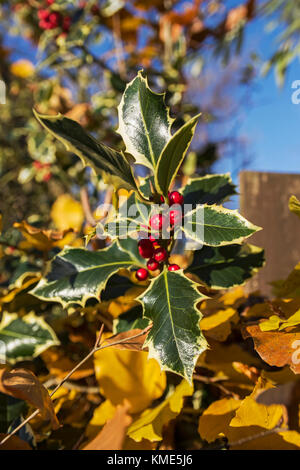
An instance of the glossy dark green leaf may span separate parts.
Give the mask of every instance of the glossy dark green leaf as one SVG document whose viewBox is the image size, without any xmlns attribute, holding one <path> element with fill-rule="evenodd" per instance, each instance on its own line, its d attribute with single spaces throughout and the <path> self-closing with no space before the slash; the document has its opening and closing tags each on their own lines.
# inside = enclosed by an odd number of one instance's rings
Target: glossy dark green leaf
<svg viewBox="0 0 300 470">
<path fill-rule="evenodd" d="M 182 192 L 184 199 L 184 204 L 189 204 L 193 205 L 198 204 L 220 204 L 226 200 L 229 196 L 237 194 L 233 183 L 229 174 L 218 174 L 216 175 L 207 175 L 203 177 L 195 178 L 190 178 Z"/>
<path fill-rule="evenodd" d="M 139 305 L 134 307 L 128 311 L 122 314 L 116 319 L 114 321 L 114 334 L 135 329 L 139 329 L 143 330 L 149 325 L 149 321 L 147 318 L 143 318 L 143 309 L 141 305 Z"/>
<path fill-rule="evenodd" d="M 22 317 L 18 317 L 15 313 L 11 314 L 4 311 L 0 325 L 0 359 L 11 364 L 25 360 L 30 360 L 35 357 L 36 357 L 48 348 L 54 345 L 58 345 L 59 342 L 52 328 L 40 317 L 38 317 L 32 312 Z"/>
<path fill-rule="evenodd" d="M 235 210 L 226 209 L 221 206 L 209 205 L 199 205 L 193 210 L 186 214 L 184 218 L 184 222 L 183 231 L 187 237 L 205 245 L 214 246 L 222 246 L 237 243 L 241 243 L 248 237 L 260 229 L 260 228 L 251 223 L 243 217 Z"/>
<path fill-rule="evenodd" d="M 7 433 L 11 424 L 27 409 L 27 405 L 25 401 L 17 399 L 11 396 L 4 394 L 0 392 L 0 433 Z"/>
<path fill-rule="evenodd" d="M 169 115 L 169 110 L 164 101 L 164 94 L 158 94 L 153 92 L 149 87 L 147 81 L 140 71 L 138 74 L 127 86 L 118 109 L 119 115 L 119 125 L 118 132 L 122 137 L 126 145 L 126 151 L 134 157 L 137 164 L 141 164 L 153 170 L 155 168 L 162 151 L 171 136 L 170 130 L 172 121 Z"/>
<path fill-rule="evenodd" d="M 46 275 L 31 292 L 35 296 L 46 301 L 55 301 L 60 302 L 64 307 L 75 302 L 83 306 L 89 298 L 93 298 L 100 299 L 100 295 L 110 277 L 122 268 L 128 268 L 136 264 L 136 260 L 127 252 L 120 249 L 118 245 L 115 243 L 108 248 L 94 252 L 88 250 L 83 248 L 67 248 L 60 253 L 52 260 L 49 271 Z"/>
<path fill-rule="evenodd" d="M 61 115 L 54 116 L 42 115 L 34 111 L 34 113 L 39 122 L 53 135 L 65 145 L 68 150 L 76 154 L 82 160 L 83 164 L 89 166 L 94 170 L 96 174 L 101 174 L 104 172 L 110 179 L 111 183 L 118 187 L 137 190 L 136 184 L 131 167 L 123 153 L 114 150 L 98 142 L 83 129 L 77 122 L 65 117 Z"/>
<path fill-rule="evenodd" d="M 182 376 L 191 382 L 193 371 L 199 354 L 207 348 L 207 344 L 205 339 L 202 335 L 199 326 L 199 322 L 202 316 L 195 306 L 203 297 L 197 290 L 196 284 L 184 276 L 181 271 L 173 272 L 164 269 L 160 275 L 152 280 L 150 286 L 139 298 L 143 305 L 144 317 L 152 321 L 153 325 L 149 333 L 145 345 L 149 346 L 149 356 L 157 359 L 163 369 L 172 371 Z"/>
<path fill-rule="evenodd" d="M 167 196 L 170 185 L 176 176 L 185 156 L 194 134 L 199 117 L 199 115 L 192 118 L 177 131 L 168 142 L 164 148 L 159 158 L 155 172 L 155 180 L 156 188 L 165 196 Z"/>
<path fill-rule="evenodd" d="M 220 247 L 213 247 L 205 246 L 200 250 L 195 251 L 193 261 L 186 271 L 197 275 L 200 280 L 210 287 L 215 289 L 230 288 L 242 284 L 256 273 L 264 264 L 264 250 L 252 245 L 246 244 L 244 245 L 231 245 Z"/>
</svg>

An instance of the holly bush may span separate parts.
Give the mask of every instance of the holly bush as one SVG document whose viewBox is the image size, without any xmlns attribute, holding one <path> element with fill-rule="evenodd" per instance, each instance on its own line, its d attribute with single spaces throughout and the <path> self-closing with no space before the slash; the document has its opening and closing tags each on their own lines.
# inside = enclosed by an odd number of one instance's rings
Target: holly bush
<svg viewBox="0 0 300 470">
<path fill-rule="evenodd" d="M 16 223 L 14 228 L 20 234 L 13 243 L 5 231 L 0 239 L 7 271 L 15 271 L 2 285 L 0 334 L 1 344 L 0 354 L 5 364 L 0 370 L 2 445 L 7 448 L 88 449 L 104 449 L 299 448 L 300 440 L 293 405 L 271 400 L 275 385 L 291 383 L 296 391 L 298 367 L 299 284 L 298 265 L 287 280 L 274 283 L 276 298 L 271 301 L 257 294 L 246 294 L 241 286 L 264 264 L 263 250 L 244 241 L 259 229 L 236 212 L 220 205 L 236 192 L 229 175 L 210 175 L 187 179 L 180 188 L 176 176 L 193 137 L 199 116 L 193 117 L 175 132 L 163 95 L 152 92 L 142 71 L 127 85 L 118 109 L 119 121 L 118 131 L 124 142 L 124 151 L 107 147 L 90 136 L 79 123 L 61 115 L 34 114 L 40 124 L 97 174 L 114 186 L 114 205 L 101 210 L 95 225 L 85 229 L 85 247 L 82 239 L 83 209 L 71 196 L 63 195 L 52 205 L 51 216 L 60 230 L 40 229 L 26 222 Z M 291 210 L 299 214 L 299 203 L 295 197 L 290 202 Z"/>
</svg>

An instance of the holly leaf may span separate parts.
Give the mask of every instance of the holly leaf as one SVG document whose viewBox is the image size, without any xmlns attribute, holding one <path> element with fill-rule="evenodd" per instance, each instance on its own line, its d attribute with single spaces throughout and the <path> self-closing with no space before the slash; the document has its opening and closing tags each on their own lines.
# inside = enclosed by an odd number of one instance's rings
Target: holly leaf
<svg viewBox="0 0 300 470">
<path fill-rule="evenodd" d="M 220 246 L 238 243 L 242 243 L 244 239 L 261 229 L 259 227 L 255 226 L 243 217 L 235 210 L 226 209 L 221 206 L 211 205 L 199 205 L 197 208 L 187 213 L 184 217 L 184 226 L 181 228 L 187 237 L 192 239 L 199 243 L 210 246 Z"/>
<path fill-rule="evenodd" d="M 96 252 L 92 252 L 83 248 L 67 248 L 61 252 L 52 260 L 47 274 L 31 292 L 31 294 L 45 301 L 55 301 L 60 303 L 65 307 L 74 303 L 84 306 L 86 302 L 89 298 L 95 298 L 99 301 L 101 292 L 105 289 L 106 284 L 109 278 L 121 268 L 128 268 L 135 264 L 136 260 L 127 252 L 121 250 L 115 242 L 110 247 Z"/>
<path fill-rule="evenodd" d="M 123 153 L 110 148 L 98 142 L 81 127 L 77 122 L 65 117 L 60 114 L 56 116 L 38 114 L 34 109 L 34 114 L 37 119 L 50 133 L 64 144 L 67 150 L 74 153 L 82 160 L 83 164 L 92 168 L 97 175 L 104 172 L 111 177 L 111 181 L 115 187 L 129 189 L 137 190 L 136 184 L 131 167 Z"/>
<path fill-rule="evenodd" d="M 198 204 L 220 204 L 226 200 L 229 196 L 237 194 L 235 187 L 231 179 L 230 174 L 219 174 L 217 175 L 208 175 L 197 178 L 189 178 L 186 185 L 183 190 L 182 193 L 184 197 L 184 204 L 189 204 L 193 205 Z"/>
<path fill-rule="evenodd" d="M 195 251 L 192 264 L 185 270 L 194 274 L 210 288 L 217 289 L 230 288 L 242 284 L 256 273 L 264 264 L 264 250 L 253 245 L 248 244 L 240 245 L 235 244 L 226 246 L 216 247 L 205 246 L 200 250 Z"/>
<path fill-rule="evenodd" d="M 164 94 L 156 94 L 149 88 L 147 80 L 140 71 L 136 77 L 127 85 L 120 104 L 118 108 L 119 120 L 119 126 L 117 131 L 122 137 L 126 145 L 126 151 L 132 155 L 135 159 L 135 163 L 143 165 L 153 170 L 155 169 L 161 153 L 167 143 L 171 137 L 171 125 L 173 121 L 169 115 L 169 108 L 165 105 Z"/>
<path fill-rule="evenodd" d="M 182 376 L 191 382 L 193 371 L 199 354 L 207 348 L 207 344 L 199 328 L 199 321 L 202 317 L 201 313 L 197 310 L 196 305 L 201 299 L 202 295 L 197 291 L 196 284 L 184 276 L 182 272 L 171 272 L 164 269 L 160 275 L 152 280 L 149 287 L 138 299 L 143 305 L 144 317 L 148 318 L 153 324 L 144 346 L 149 346 L 149 357 L 155 358 L 160 364 L 163 370 L 170 370 Z"/>
<path fill-rule="evenodd" d="M 16 313 L 9 314 L 11 313 L 4 312 L 0 324 L 0 360 L 3 360 L 8 363 L 13 364 L 20 361 L 29 360 L 39 355 L 49 347 L 60 344 L 52 328 L 40 317 L 38 317 L 32 312 L 22 317 L 18 317 Z"/>
<path fill-rule="evenodd" d="M 159 158 L 155 171 L 155 180 L 156 188 L 165 196 L 167 196 L 170 185 L 176 176 L 185 156 L 194 134 L 197 123 L 200 115 L 197 115 L 191 119 L 186 123 L 173 135 L 164 148 Z"/>
</svg>

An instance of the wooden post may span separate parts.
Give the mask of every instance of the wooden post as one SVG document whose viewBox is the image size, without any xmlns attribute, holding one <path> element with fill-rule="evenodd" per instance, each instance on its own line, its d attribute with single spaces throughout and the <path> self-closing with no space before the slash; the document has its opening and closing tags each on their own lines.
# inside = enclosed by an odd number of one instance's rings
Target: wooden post
<svg viewBox="0 0 300 470">
<path fill-rule="evenodd" d="M 260 290 L 262 294 L 271 294 L 271 287 L 269 283 L 273 281 L 286 278 L 289 273 L 300 260 L 300 219 L 294 214 L 289 211 L 288 202 L 292 194 L 300 198 L 300 174 L 288 174 L 250 171 L 241 171 L 240 176 L 240 208 L 241 214 L 253 223 L 264 229 L 249 239 L 249 243 L 265 248 L 266 264 L 253 279 L 247 283 L 246 290 L 251 291 Z"/>
</svg>

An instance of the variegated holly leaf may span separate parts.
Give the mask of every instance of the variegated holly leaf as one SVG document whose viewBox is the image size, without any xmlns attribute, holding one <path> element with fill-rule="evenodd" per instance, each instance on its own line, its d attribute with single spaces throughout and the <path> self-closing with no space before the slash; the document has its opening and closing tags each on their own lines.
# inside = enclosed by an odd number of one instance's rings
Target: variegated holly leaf
<svg viewBox="0 0 300 470">
<path fill-rule="evenodd" d="M 220 289 L 233 287 L 242 284 L 256 273 L 264 264 L 264 250 L 251 244 L 239 245 L 235 244 L 219 247 L 215 247 L 205 246 L 200 250 L 195 251 L 192 264 L 188 267 L 186 271 L 197 275 L 200 280 L 213 289 Z"/>
<path fill-rule="evenodd" d="M 94 252 L 88 250 L 83 248 L 66 248 L 53 259 L 47 274 L 30 293 L 43 300 L 60 302 L 64 307 L 74 303 L 84 306 L 86 302 L 89 298 L 93 298 L 100 299 L 100 295 L 110 277 L 122 268 L 128 268 L 136 264 L 136 260 L 127 252 L 120 249 L 121 248 L 115 243 L 108 248 Z"/>
<path fill-rule="evenodd" d="M 182 229 L 187 237 L 205 245 L 214 246 L 220 246 L 243 242 L 243 240 L 258 231 L 260 227 L 255 226 L 239 214 L 237 210 L 232 210 L 226 209 L 221 206 L 211 205 L 199 205 L 193 210 L 187 213 L 184 217 L 184 225 Z"/>
<path fill-rule="evenodd" d="M 173 135 L 164 148 L 159 158 L 155 171 L 155 185 L 158 191 L 167 196 L 170 185 L 176 176 L 185 156 L 194 134 L 199 117 L 199 114 L 191 119 L 186 123 Z"/>
<path fill-rule="evenodd" d="M 182 192 L 184 199 L 184 204 L 192 204 L 190 205 L 199 204 L 220 204 L 226 200 L 230 196 L 237 194 L 235 187 L 231 179 L 230 174 L 219 174 L 215 175 L 208 175 L 197 178 L 189 178 L 187 183 Z"/>
<path fill-rule="evenodd" d="M 191 382 L 194 368 L 199 354 L 207 348 L 207 343 L 200 330 L 199 324 L 202 314 L 197 310 L 196 305 L 203 297 L 198 291 L 195 283 L 185 277 L 181 271 L 171 272 L 165 268 L 160 275 L 152 280 L 150 286 L 138 299 L 143 305 L 144 317 L 151 321 L 153 325 L 148 335 L 145 345 L 149 347 L 149 356 L 157 359 L 160 364 L 162 369 L 172 371 L 182 376 Z"/>
<path fill-rule="evenodd" d="M 131 167 L 123 153 L 110 148 L 98 142 L 90 135 L 76 122 L 59 114 L 55 116 L 42 115 L 34 111 L 34 113 L 39 122 L 53 135 L 65 145 L 66 149 L 77 155 L 82 161 L 84 165 L 89 166 L 94 170 L 97 175 L 104 173 L 110 176 L 110 180 L 116 187 L 120 187 L 137 190 L 136 184 Z"/>
<path fill-rule="evenodd" d="M 48 348 L 55 345 L 59 345 L 60 343 L 51 327 L 40 317 L 38 317 L 32 312 L 20 318 L 17 314 L 4 312 L 0 325 L 0 359 L 7 363 L 14 364 L 21 361 L 30 360 L 35 357 L 36 357 Z"/>
<path fill-rule="evenodd" d="M 156 166 L 162 151 L 171 137 L 171 125 L 173 121 L 169 115 L 169 110 L 164 101 L 164 94 L 159 94 L 155 93 L 149 88 L 147 80 L 140 71 L 138 74 L 127 86 L 118 109 L 119 117 L 119 126 L 117 131 L 122 137 L 126 145 L 126 151 L 132 155 L 135 159 L 135 163 L 143 165 L 153 170 Z"/>
<path fill-rule="evenodd" d="M 99 222 L 98 227 L 99 231 L 112 239 L 120 238 L 120 243 L 133 244 L 127 240 L 140 231 L 148 231 L 149 217 L 151 210 L 151 206 L 147 204 L 142 204 L 139 200 L 136 193 L 133 193 L 122 205 L 115 218 L 107 223 L 103 226 Z M 135 247 L 137 244 L 135 240 Z"/>
</svg>

